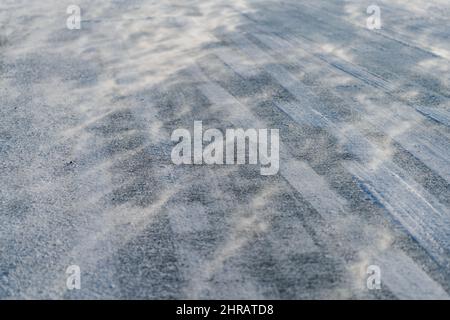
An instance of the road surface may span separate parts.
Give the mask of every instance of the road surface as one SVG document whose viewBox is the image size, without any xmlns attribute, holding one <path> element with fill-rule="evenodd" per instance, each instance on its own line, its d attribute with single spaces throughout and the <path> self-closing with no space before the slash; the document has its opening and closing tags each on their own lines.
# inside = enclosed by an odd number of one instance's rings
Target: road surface
<svg viewBox="0 0 450 320">
<path fill-rule="evenodd" d="M 150 299 L 182 298 L 251 299 L 449 299 L 450 289 L 450 50 L 450 4 L 443 0 L 424 1 L 376 0 L 381 12 L 381 29 L 369 30 L 366 25 L 368 1 L 172 0 L 48 1 L 2 0 L 0 12 L 0 299 L 76 299 L 99 298 Z M 171 133 L 178 128 L 192 129 L 197 119 L 206 128 L 268 128 L 280 130 L 280 169 L 277 175 L 262 176 L 256 165 L 173 165 Z M 81 28 L 70 30 L 66 25 L 68 5 L 81 7 Z M 81 289 L 68 290 L 66 269 L 73 264 L 80 267 Z M 381 289 L 370 287 L 373 267 L 380 269 Z"/>
</svg>

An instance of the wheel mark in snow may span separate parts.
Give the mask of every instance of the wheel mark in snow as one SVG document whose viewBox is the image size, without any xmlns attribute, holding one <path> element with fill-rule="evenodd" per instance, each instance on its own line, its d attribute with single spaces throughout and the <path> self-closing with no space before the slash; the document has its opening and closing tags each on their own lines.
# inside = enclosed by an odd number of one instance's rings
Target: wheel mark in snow
<svg viewBox="0 0 450 320">
<path fill-rule="evenodd" d="M 316 48 L 316 44 L 310 39 L 294 32 L 294 34 L 303 40 L 300 44 L 297 39 L 294 39 L 288 35 L 277 35 L 278 37 L 298 43 L 298 49 L 307 46 L 310 52 L 315 52 L 314 56 L 319 59 L 324 61 L 337 69 L 381 90 L 397 99 L 398 99 L 397 95 L 404 91 L 399 90 L 391 81 L 383 79 L 382 77 L 362 67 L 332 56 L 330 55 L 322 54 L 320 48 Z M 446 101 L 450 100 L 442 95 L 441 94 L 430 89 L 414 83 L 412 87 L 419 92 L 432 91 L 433 95 L 437 96 Z M 276 34 L 271 30 L 267 30 L 258 24 L 259 22 L 246 15 L 242 15 L 252 23 L 257 30 L 265 33 Z M 418 109 L 411 101 L 407 100 L 408 104 L 412 107 Z M 397 74 L 392 74 L 391 76 L 398 79 Z M 445 125 L 447 123 L 443 122 L 441 124 Z"/>
<path fill-rule="evenodd" d="M 420 190 L 419 186 L 412 186 L 409 180 L 409 184 L 397 175 L 385 167 L 380 167 L 375 171 L 368 170 L 361 165 L 355 163 L 343 164 L 352 174 L 365 184 L 366 188 L 373 194 L 402 225 L 429 253 L 442 267 L 449 268 L 448 252 L 450 252 L 450 214 L 446 208 L 438 203 L 430 204 L 424 195 L 426 190 Z"/>
<path fill-rule="evenodd" d="M 448 181 L 450 181 L 450 141 L 444 137 L 430 130 L 420 123 L 424 118 L 416 114 L 411 114 L 406 106 L 399 104 L 395 106 L 398 110 L 395 115 L 396 125 L 387 126 L 394 123 L 394 118 L 367 119 L 379 130 L 384 132 L 398 142 L 415 156 Z M 277 80 L 280 84 L 297 97 L 303 101 L 307 99 L 310 105 L 317 105 L 321 103 L 314 96 L 304 85 L 281 66 L 270 65 L 262 67 Z M 261 64 L 268 63 L 274 59 L 266 53 L 265 53 L 249 40 L 242 36 L 229 37 L 238 47 L 243 52 L 257 61 Z M 406 126 L 405 130 L 408 130 L 409 126 L 414 125 L 414 131 L 410 130 L 404 133 L 390 134 L 391 128 L 399 128 L 398 123 L 404 123 Z M 274 45 L 266 40 L 266 44 L 273 47 Z M 230 61 L 231 66 L 234 61 Z M 261 38 L 262 42 L 265 39 Z"/>
<path fill-rule="evenodd" d="M 333 224 L 337 224 L 342 223 L 345 219 L 346 205 L 346 201 L 329 188 L 327 182 L 313 171 L 306 163 L 290 158 L 285 147 L 280 144 L 280 173 L 289 183 L 298 192 L 324 217 Z M 388 248 L 387 251 L 395 250 L 395 254 L 389 256 L 394 257 L 399 256 L 406 257 L 401 260 L 406 262 L 405 268 L 412 272 L 405 274 L 399 272 L 399 280 L 388 285 L 394 293 L 400 297 L 406 293 L 403 292 L 405 284 L 415 284 L 418 278 L 423 283 L 422 287 L 412 293 L 418 299 L 432 296 L 435 297 L 447 297 L 446 293 L 435 281 L 430 278 L 410 259 L 409 260 L 403 252 L 393 249 Z M 220 104 L 222 108 L 229 109 L 233 109 L 240 114 L 240 119 L 245 114 L 248 120 L 240 120 L 245 122 L 247 121 L 255 125 L 258 121 L 252 117 L 248 118 L 251 112 L 231 95 L 226 92 L 223 88 L 211 83 L 207 83 L 201 89 L 209 99 L 215 103 Z M 398 270 L 399 266 L 402 270 L 403 266 L 395 259 L 388 259 L 382 264 L 386 270 Z M 373 259 L 380 254 L 376 249 L 372 254 Z M 239 70 L 239 66 L 235 66 L 231 65 Z M 248 110 L 243 114 L 242 110 Z M 207 76 L 202 78 L 206 80 Z M 235 109 L 238 104 L 239 108 Z"/>
<path fill-rule="evenodd" d="M 394 118 L 390 117 L 386 114 L 381 114 L 368 119 L 375 127 L 397 141 L 407 150 L 436 172 L 442 177 L 450 182 L 449 157 L 450 159 L 450 143 L 445 136 L 439 135 L 441 132 L 427 130 L 420 122 L 425 119 L 418 114 L 411 113 L 409 108 L 400 104 L 396 104 Z M 290 49 L 288 44 L 278 41 L 274 43 L 275 39 L 267 35 L 257 34 L 256 37 L 266 45 L 281 53 L 279 48 Z M 406 132 L 400 134 L 396 133 L 394 134 L 390 133 L 391 128 L 399 128 L 402 123 L 406 125 Z M 408 129 L 411 126 L 415 127 L 413 131 Z M 266 57 L 267 61 L 270 58 Z M 389 110 L 390 114 L 393 111 Z M 246 47 L 251 46 L 247 44 Z"/>
</svg>

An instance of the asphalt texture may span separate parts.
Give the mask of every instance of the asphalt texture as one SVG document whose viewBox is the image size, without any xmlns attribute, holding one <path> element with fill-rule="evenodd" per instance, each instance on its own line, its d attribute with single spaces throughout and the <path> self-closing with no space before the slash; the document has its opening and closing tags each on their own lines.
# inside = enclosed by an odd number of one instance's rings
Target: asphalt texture
<svg viewBox="0 0 450 320">
<path fill-rule="evenodd" d="M 449 1 L 376 0 L 381 10 L 381 29 L 370 30 L 366 27 L 368 1 L 358 1 L 148 0 L 76 1 L 81 10 L 81 30 L 66 28 L 67 8 L 73 1 L 47 1 L 1 0 L 0 9 L 0 299 L 187 299 L 449 299 L 450 290 L 450 5 Z M 280 130 L 280 169 L 276 175 L 261 176 L 259 165 L 174 165 L 171 159 L 173 130 L 181 128 L 192 130 L 194 122 L 202 120 L 204 128 L 271 128 Z M 81 289 L 68 290 L 66 268 L 72 264 L 81 267 Z M 369 265 L 379 267 L 381 289 L 367 287 Z"/>
</svg>

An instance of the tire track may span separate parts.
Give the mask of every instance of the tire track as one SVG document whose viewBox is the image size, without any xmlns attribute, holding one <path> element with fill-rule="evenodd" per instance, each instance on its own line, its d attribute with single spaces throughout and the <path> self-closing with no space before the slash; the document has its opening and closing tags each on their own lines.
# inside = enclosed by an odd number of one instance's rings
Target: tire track
<svg viewBox="0 0 450 320">
<path fill-rule="evenodd" d="M 333 24 L 329 21 L 343 21 L 338 17 L 325 13 L 330 19 L 319 18 L 318 10 L 310 12 L 306 10 L 309 6 L 303 3 L 294 5 L 286 5 L 292 9 L 286 12 L 280 10 L 276 19 L 271 22 L 271 27 L 267 29 L 267 23 L 264 16 L 256 17 L 246 14 L 242 15 L 264 31 L 269 32 L 276 30 L 290 41 L 299 38 L 303 41 L 313 42 L 311 35 L 306 35 L 300 24 L 293 25 L 292 21 L 298 20 L 308 22 L 315 31 L 314 43 L 322 47 L 316 52 L 331 51 L 342 51 L 343 55 L 351 57 L 359 61 L 359 69 L 364 68 L 374 75 L 381 74 L 385 81 L 397 83 L 402 85 L 393 85 L 398 89 L 403 89 L 395 94 L 414 106 L 419 101 L 437 101 L 445 110 L 450 102 L 449 97 L 450 84 L 442 84 L 443 78 L 439 79 L 415 62 L 409 69 L 402 67 L 402 64 L 393 65 L 387 57 L 389 53 L 392 58 L 400 54 L 385 42 L 380 42 L 378 38 L 368 37 L 369 33 L 362 27 L 348 28 L 354 24 L 347 23 L 347 29 L 340 24 Z M 433 57 L 425 54 L 413 56 L 410 52 L 404 50 L 400 52 L 419 61 L 424 61 Z M 334 39 L 344 39 L 344 34 L 354 34 L 356 41 L 342 44 Z M 266 4 L 261 7 L 270 10 L 270 6 Z M 363 71 L 367 80 L 372 77 Z M 348 68 L 349 74 L 353 73 L 352 68 Z M 411 64 L 411 59 L 403 62 Z M 428 74 L 428 78 L 424 78 L 423 74 Z M 280 20 L 282 16 L 286 16 L 284 20 Z M 406 82 L 405 79 L 414 79 Z M 333 47 L 337 42 L 339 46 Z"/>
<path fill-rule="evenodd" d="M 378 130 L 385 133 L 401 145 L 428 166 L 448 181 L 450 181 L 450 164 L 448 160 L 450 157 L 450 141 L 446 137 L 445 133 L 441 131 L 439 127 L 435 128 L 421 115 L 410 111 L 408 107 L 400 103 L 392 103 L 388 106 L 384 106 L 385 99 L 380 103 L 376 100 L 370 99 L 370 109 L 364 101 L 351 109 L 362 118 L 370 123 Z M 289 48 L 294 48 L 281 40 L 281 41 L 270 35 L 260 34 L 253 35 L 273 50 L 273 57 L 282 53 L 289 54 Z M 355 104 L 355 102 L 341 95 L 340 98 L 349 105 Z M 318 61 L 316 62 L 328 71 L 332 73 L 332 69 L 327 65 Z M 342 81 L 350 81 L 352 80 L 343 78 Z M 297 60 L 292 63 L 296 64 Z"/>
<path fill-rule="evenodd" d="M 261 50 L 244 39 L 240 36 L 236 36 L 239 40 L 234 43 L 241 50 L 253 61 L 258 64 L 295 97 L 303 107 L 299 108 L 297 104 L 287 103 L 283 104 L 277 103 L 281 110 L 290 115 L 297 123 L 302 124 L 307 119 L 314 119 L 313 125 L 319 125 L 328 130 L 346 144 L 353 154 L 359 158 L 362 163 L 367 163 L 361 169 L 375 186 L 375 190 L 386 190 L 390 192 L 394 191 L 390 185 L 390 176 L 395 176 L 399 178 L 393 185 L 402 190 L 407 187 L 396 199 L 382 198 L 379 193 L 373 195 L 386 205 L 391 214 L 400 221 L 407 221 L 403 218 L 406 211 L 409 220 L 413 221 L 417 220 L 425 224 L 427 229 L 415 230 L 411 223 L 402 224 L 442 266 L 448 268 L 449 264 L 448 256 L 450 239 L 450 234 L 447 229 L 450 224 L 450 212 L 425 190 L 409 179 L 404 180 L 407 175 L 404 171 L 389 160 L 384 158 L 376 159 L 377 147 L 352 126 L 342 129 L 342 125 L 335 124 L 315 109 L 316 105 L 320 104 L 307 88 L 280 66 L 270 64 L 264 65 L 268 62 L 265 55 Z M 404 210 L 394 202 L 413 204 L 414 210 Z M 429 212 L 433 212 L 435 219 L 424 219 Z M 355 176 L 362 176 L 352 167 L 348 167 Z M 371 173 L 375 168 L 379 175 Z M 234 66 L 235 70 L 239 70 L 239 66 Z"/>
<path fill-rule="evenodd" d="M 433 280 L 424 274 L 420 267 L 415 264 L 401 251 L 387 247 L 381 249 L 376 247 L 378 233 L 376 231 L 360 233 L 360 226 L 365 224 L 354 216 L 346 214 L 349 210 L 346 205 L 346 201 L 329 188 L 328 183 L 306 164 L 302 161 L 292 158 L 284 145 L 280 145 L 280 173 L 299 194 L 305 199 L 325 218 L 331 229 L 345 226 L 344 230 L 339 230 L 348 233 L 345 237 L 344 244 L 357 252 L 363 251 L 369 261 L 379 255 L 383 257 L 382 262 L 383 270 L 387 270 L 391 275 L 393 282 L 388 284 L 389 288 L 400 297 L 407 296 L 401 289 L 411 281 L 423 280 L 423 290 L 414 291 L 416 298 L 434 297 L 439 298 L 448 298 L 446 292 Z M 202 90 L 209 99 L 231 113 L 239 113 L 238 124 L 244 127 L 252 126 L 260 127 L 260 121 L 252 116 L 247 107 L 216 84 L 210 82 L 202 86 Z M 234 70 L 239 73 L 239 66 L 228 64 Z M 332 240 L 328 238 L 328 245 L 332 247 Z M 411 270 L 410 274 L 405 274 L 402 270 Z M 359 239 L 357 244 L 350 239 Z M 367 237 L 371 233 L 375 238 Z M 407 262 L 407 266 L 401 264 Z M 393 257 L 400 257 L 399 260 Z"/>
</svg>

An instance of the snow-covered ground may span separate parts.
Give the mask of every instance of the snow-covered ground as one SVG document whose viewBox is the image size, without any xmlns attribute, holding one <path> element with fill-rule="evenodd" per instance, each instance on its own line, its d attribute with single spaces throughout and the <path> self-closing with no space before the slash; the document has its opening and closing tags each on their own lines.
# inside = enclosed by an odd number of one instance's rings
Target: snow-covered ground
<svg viewBox="0 0 450 320">
<path fill-rule="evenodd" d="M 0 298 L 155 298 L 320 299 L 399 299 L 450 298 L 450 2 L 442 0 L 424 1 L 415 0 L 339 1 L 173 0 L 47 1 L 1 0 L 0 13 Z M 202 120 L 204 128 L 272 128 L 280 130 L 280 169 L 277 175 L 263 176 L 256 165 L 173 165 L 171 133 L 178 128 L 192 128 L 195 120 Z M 66 268 L 77 264 L 81 271 L 81 290 L 66 289 Z M 81 8 L 81 30 L 66 28 L 67 6 L 74 4 Z M 366 8 L 373 3 L 381 8 L 381 29 L 368 30 Z M 367 288 L 368 266 L 378 266 L 381 272 L 381 290 Z"/>
</svg>

